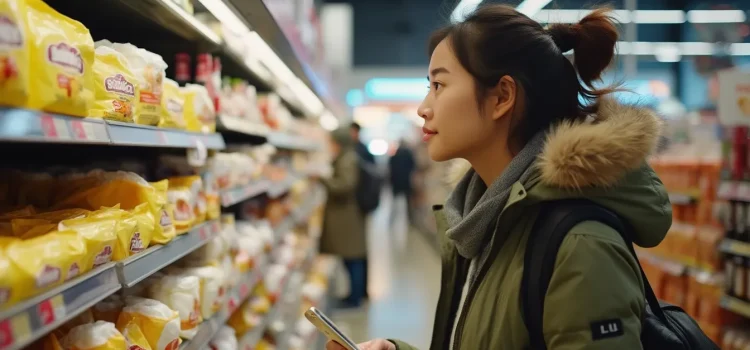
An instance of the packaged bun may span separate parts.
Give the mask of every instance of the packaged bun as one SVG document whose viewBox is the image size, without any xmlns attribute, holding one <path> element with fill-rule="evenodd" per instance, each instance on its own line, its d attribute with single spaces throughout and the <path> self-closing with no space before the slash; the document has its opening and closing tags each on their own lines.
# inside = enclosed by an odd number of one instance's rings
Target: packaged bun
<svg viewBox="0 0 750 350">
<path fill-rule="evenodd" d="M 180 322 L 178 313 L 160 301 L 144 298 L 135 298 L 131 297 L 126 299 L 126 305 L 120 314 L 117 324 L 118 328 L 125 329 L 130 322 L 137 325 L 143 333 L 151 349 L 156 350 L 173 350 L 178 348 L 181 342 L 180 337 Z"/>
<path fill-rule="evenodd" d="M 133 72 L 127 59 L 119 52 L 108 46 L 98 46 L 95 50 L 96 59 L 93 66 L 95 99 L 88 116 L 132 123 L 137 112 L 137 99 L 139 87 L 137 79 Z"/>
<path fill-rule="evenodd" d="M 150 296 L 156 300 L 159 300 L 172 309 L 178 312 L 180 320 L 180 337 L 187 339 L 191 339 L 197 333 L 199 325 L 202 321 L 200 306 L 200 280 L 198 277 L 186 275 L 166 275 L 153 283 L 150 287 Z"/>
<path fill-rule="evenodd" d="M 65 349 L 76 350 L 119 350 L 126 349 L 127 345 L 124 336 L 117 329 L 114 324 L 103 321 L 98 321 L 94 323 L 84 324 L 72 329 L 65 337 L 62 342 Z"/>
</svg>

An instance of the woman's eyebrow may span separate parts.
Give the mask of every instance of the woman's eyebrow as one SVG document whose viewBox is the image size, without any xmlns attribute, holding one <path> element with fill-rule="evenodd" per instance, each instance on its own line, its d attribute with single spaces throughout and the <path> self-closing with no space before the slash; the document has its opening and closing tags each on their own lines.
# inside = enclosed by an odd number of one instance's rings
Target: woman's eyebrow
<svg viewBox="0 0 750 350">
<path fill-rule="evenodd" d="M 444 73 L 449 73 L 449 72 L 446 68 L 442 67 L 437 67 L 439 68 L 435 68 L 430 71 L 430 76 L 434 77 L 439 74 Z M 428 78 L 429 80 L 429 77 Z"/>
</svg>

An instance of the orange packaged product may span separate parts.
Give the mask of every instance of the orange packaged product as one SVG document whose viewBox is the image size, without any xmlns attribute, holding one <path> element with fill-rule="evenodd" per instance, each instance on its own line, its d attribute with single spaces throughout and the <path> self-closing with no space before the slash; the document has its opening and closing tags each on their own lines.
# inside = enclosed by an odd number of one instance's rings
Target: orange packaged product
<svg viewBox="0 0 750 350">
<path fill-rule="evenodd" d="M 684 308 L 686 299 L 685 296 L 686 286 L 686 282 L 683 276 L 677 276 L 666 273 L 664 276 L 664 295 L 663 299 L 668 302 L 674 305 Z"/>
<path fill-rule="evenodd" d="M 697 258 L 699 267 L 710 271 L 719 271 L 722 266 L 721 256 L 718 250 L 718 246 L 724 236 L 723 229 L 714 225 L 709 224 L 701 227 L 698 233 L 698 242 L 697 246 L 698 254 Z"/>
</svg>

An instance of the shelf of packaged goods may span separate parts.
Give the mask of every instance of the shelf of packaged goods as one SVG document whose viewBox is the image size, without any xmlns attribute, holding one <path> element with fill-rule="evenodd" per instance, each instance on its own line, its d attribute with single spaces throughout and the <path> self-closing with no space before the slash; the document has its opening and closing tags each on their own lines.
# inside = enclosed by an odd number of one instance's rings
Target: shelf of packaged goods
<svg viewBox="0 0 750 350">
<path fill-rule="evenodd" d="M 734 200 L 741 201 L 750 202 L 750 182 L 744 181 L 731 181 L 725 180 L 720 182 L 718 187 L 717 194 L 717 198 L 725 200 Z"/>
<path fill-rule="evenodd" d="M 207 133 L 209 134 L 190 132 L 173 129 L 160 128 L 120 122 L 106 121 L 108 128 L 111 144 L 115 145 L 126 146 L 158 147 L 169 148 L 199 148 L 219 150 L 226 148 L 225 143 L 221 135 L 217 133 Z"/>
<path fill-rule="evenodd" d="M 750 318 L 750 303 L 732 296 L 724 295 L 720 301 L 721 307 L 725 309 L 748 318 Z"/>
<path fill-rule="evenodd" d="M 117 263 L 117 272 L 123 286 L 127 288 L 131 287 L 158 271 L 167 266 L 191 252 L 201 247 L 220 232 L 220 225 L 217 219 L 210 222 L 204 223 L 177 237 L 167 244 L 163 245 L 157 245 L 149 248 L 142 252 L 128 258 L 122 261 Z"/>
<path fill-rule="evenodd" d="M 267 314 L 262 317 L 259 324 L 239 338 L 239 349 L 254 349 L 258 343 L 263 337 L 264 334 L 272 322 L 277 319 L 281 309 L 281 302 L 277 300 L 277 301 L 271 308 Z M 287 291 L 287 288 L 289 284 L 289 279 L 287 276 L 283 282 L 280 293 L 280 295 L 284 295 Z"/>
<path fill-rule="evenodd" d="M 90 144 L 96 144 L 120 146 L 135 146 L 173 148 L 190 148 L 225 149 L 225 144 L 221 135 L 216 133 L 206 134 L 189 132 L 180 130 L 160 128 L 88 118 L 71 117 L 23 109 L 3 108 L 0 112 L 0 141 L 13 142 Z"/>
<path fill-rule="evenodd" d="M 316 151 L 319 147 L 318 143 L 304 138 L 305 137 L 279 132 L 273 132 L 268 135 L 268 142 L 274 146 L 278 148 L 293 150 L 306 151 Z"/>
<path fill-rule="evenodd" d="M 220 115 L 217 121 L 217 129 L 224 131 L 229 131 L 259 138 L 266 138 L 269 133 L 268 127 L 262 124 L 252 122 L 236 117 L 232 117 L 225 115 Z"/>
<path fill-rule="evenodd" d="M 283 180 L 270 183 L 267 193 L 268 192 L 269 197 L 273 198 L 277 198 L 287 192 L 294 184 L 296 182 L 302 178 L 297 175 L 292 174 L 288 174 Z"/>
<path fill-rule="evenodd" d="M 108 263 L 61 285 L 47 292 L 20 303 L 0 313 L 0 349 L 7 350 L 14 350 L 23 348 L 32 342 L 42 337 L 103 299 L 121 289 L 114 263 Z"/>
<path fill-rule="evenodd" d="M 254 270 L 246 275 L 234 288 L 227 293 L 226 298 L 227 301 L 222 309 L 218 312 L 210 319 L 206 320 L 201 324 L 197 333 L 191 340 L 183 342 L 179 349 L 184 350 L 198 350 L 208 348 L 208 344 L 221 327 L 228 321 L 231 315 L 250 295 L 252 291 L 263 276 L 263 269 L 259 268 Z"/>
<path fill-rule="evenodd" d="M 221 191 L 221 199 L 223 207 L 228 207 L 259 195 L 268 191 L 271 187 L 269 182 L 264 180 L 259 180 L 247 185 L 227 190 Z"/>
<path fill-rule="evenodd" d="M 729 254 L 742 256 L 746 257 L 750 257 L 750 243 L 748 243 L 731 239 L 723 239 L 719 246 L 719 250 L 724 253 Z"/>
<path fill-rule="evenodd" d="M 304 276 L 300 270 L 292 271 L 290 278 L 288 279 L 293 280 L 287 283 L 291 286 L 285 290 L 285 293 L 279 302 L 279 309 L 283 311 L 277 312 L 275 319 L 270 320 L 269 324 L 272 325 L 276 323 L 281 330 L 276 334 L 276 349 L 281 350 L 285 350 L 289 348 L 289 341 L 294 331 L 295 322 L 300 316 L 298 312 L 300 308 L 302 300 L 302 288 L 304 281 Z"/>
</svg>

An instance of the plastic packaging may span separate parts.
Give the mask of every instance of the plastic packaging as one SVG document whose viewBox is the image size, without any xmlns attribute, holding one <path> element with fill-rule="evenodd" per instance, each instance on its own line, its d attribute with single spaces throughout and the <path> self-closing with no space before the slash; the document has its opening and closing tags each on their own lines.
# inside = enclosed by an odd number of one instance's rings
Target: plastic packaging
<svg viewBox="0 0 750 350">
<path fill-rule="evenodd" d="M 60 14 L 40 0 L 25 0 L 26 24 L 24 29 L 30 54 L 28 66 L 29 72 L 30 93 L 28 106 L 33 109 L 76 116 L 86 116 L 94 97 L 92 68 L 94 60 L 94 44 L 88 29 L 80 23 Z"/>
<path fill-rule="evenodd" d="M 117 322 L 118 328 L 124 329 L 130 321 L 139 326 L 145 337 L 148 343 L 153 350 L 173 350 L 178 348 L 181 342 L 179 337 L 180 333 L 180 323 L 178 313 L 170 308 L 162 302 L 156 300 L 143 298 L 130 298 L 125 300 L 127 305 L 121 312 Z"/>
<path fill-rule="evenodd" d="M 160 119 L 159 127 L 175 128 L 180 129 L 186 129 L 186 123 L 184 117 L 185 99 L 177 82 L 166 77 L 163 84 L 163 94 L 162 98 L 163 114 Z"/>
<path fill-rule="evenodd" d="M 29 77 L 30 71 L 29 44 L 24 37 L 26 16 L 25 1 L 2 1 L 0 5 L 0 33 L 3 33 L 0 39 L 0 105 L 25 106 L 31 91 Z"/>
<path fill-rule="evenodd" d="M 86 257 L 86 246 L 83 239 L 74 231 L 65 231 L 61 232 L 54 232 L 28 240 L 12 240 L 6 247 L 6 253 L 14 266 L 10 270 L 11 275 L 6 278 L 13 281 L 11 295 L 15 295 L 21 298 L 37 294 L 75 277 L 87 271 L 83 268 Z"/>
<path fill-rule="evenodd" d="M 170 183 L 170 187 L 167 193 L 168 201 L 169 205 L 174 208 L 173 223 L 177 234 L 181 234 L 187 232 L 192 226 L 195 221 L 195 215 L 193 209 L 193 204 L 195 200 L 194 196 L 188 187 L 180 186 L 174 186 Z"/>
<path fill-rule="evenodd" d="M 151 347 L 142 331 L 138 325 L 132 320 L 123 327 L 119 329 L 125 338 L 127 343 L 128 350 L 151 350 Z"/>
<path fill-rule="evenodd" d="M 235 335 L 235 331 L 231 327 L 224 325 L 219 329 L 211 340 L 209 345 L 212 350 L 238 350 L 239 346 L 238 341 Z"/>
<path fill-rule="evenodd" d="M 95 49 L 96 59 L 93 66 L 95 100 L 88 116 L 132 123 L 138 112 L 137 98 L 139 87 L 137 79 L 124 55 L 108 46 L 99 46 Z"/>
<path fill-rule="evenodd" d="M 127 347 L 125 337 L 117 329 L 114 324 L 103 321 L 96 321 L 98 322 L 81 325 L 73 328 L 63 340 L 63 348 L 73 350 L 121 350 Z"/>
<path fill-rule="evenodd" d="M 224 275 L 223 270 L 218 267 L 206 266 L 207 267 L 189 268 L 183 271 L 185 275 L 198 277 L 200 281 L 200 306 L 202 317 L 207 319 L 213 316 L 221 307 L 224 294 Z"/>
<path fill-rule="evenodd" d="M 150 288 L 150 296 L 153 298 L 162 302 L 166 305 L 179 313 L 180 323 L 180 337 L 187 339 L 191 339 L 198 332 L 198 326 L 202 321 L 200 306 L 200 281 L 198 277 L 185 275 L 166 275 L 154 283 Z"/>
<path fill-rule="evenodd" d="M 216 113 L 214 104 L 208 91 L 205 86 L 194 84 L 188 84 L 184 87 L 180 89 L 184 98 L 184 114 L 187 130 L 191 131 L 209 133 L 215 131 L 216 121 Z"/>
<path fill-rule="evenodd" d="M 193 214 L 193 218 L 192 225 L 205 221 L 207 212 L 207 208 L 205 195 L 203 187 L 203 182 L 200 176 L 184 176 L 182 177 L 174 177 L 169 179 L 169 184 L 170 190 L 178 190 L 182 191 L 187 190 L 187 194 L 190 199 L 190 203 Z M 177 202 L 175 205 L 175 220 L 184 221 L 188 221 L 188 214 L 181 211 L 186 211 L 185 202 Z M 177 220 L 178 212 L 179 210 L 181 218 Z M 185 193 L 180 196 L 185 196 Z"/>
<path fill-rule="evenodd" d="M 111 213 L 117 218 L 99 218 L 93 217 L 67 220 L 63 221 L 59 225 L 59 231 L 70 230 L 76 232 L 85 242 L 87 251 L 86 258 L 83 263 L 83 270 L 89 270 L 105 264 L 111 261 L 117 240 L 116 227 L 119 216 L 116 212 Z"/>
<path fill-rule="evenodd" d="M 93 316 L 95 320 L 100 321 L 98 320 L 116 323 L 120 313 L 124 307 L 124 303 L 119 295 L 115 294 L 108 297 L 93 306 L 91 310 Z"/>
<path fill-rule="evenodd" d="M 163 114 L 162 97 L 163 82 L 165 78 L 165 72 L 167 65 L 161 56 L 140 48 L 128 43 L 124 44 L 114 43 L 112 47 L 123 54 L 129 62 L 134 74 L 138 79 L 140 89 L 138 94 L 139 112 L 135 118 L 135 122 L 139 124 L 150 125 L 154 126 L 158 124 Z"/>
<path fill-rule="evenodd" d="M 151 184 L 155 190 L 155 206 L 159 209 L 159 213 L 156 217 L 158 221 L 157 223 L 161 229 L 161 234 L 157 239 L 158 243 L 165 243 L 170 241 L 177 235 L 174 223 L 174 205 L 168 201 L 168 196 L 169 184 L 168 180 L 157 181 Z"/>
</svg>

